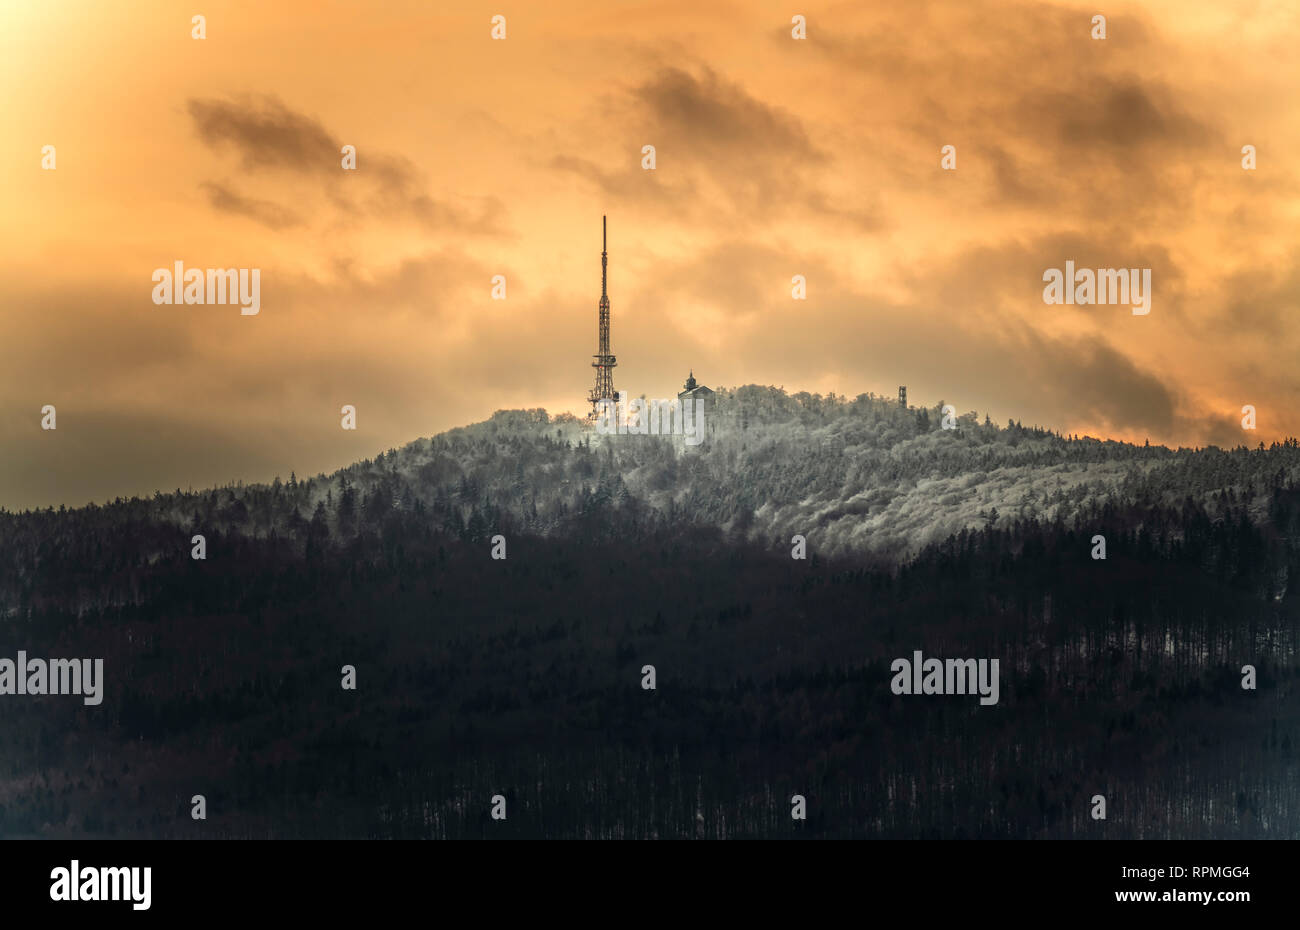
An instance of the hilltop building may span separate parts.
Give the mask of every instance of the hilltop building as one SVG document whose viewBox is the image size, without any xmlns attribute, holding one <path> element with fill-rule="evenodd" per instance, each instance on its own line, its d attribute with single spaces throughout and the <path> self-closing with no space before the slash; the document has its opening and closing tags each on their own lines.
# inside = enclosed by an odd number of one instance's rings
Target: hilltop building
<svg viewBox="0 0 1300 930">
<path fill-rule="evenodd" d="M 698 385 L 691 371 L 684 385 L 684 390 L 678 393 L 678 400 L 690 399 L 703 402 L 711 408 L 716 392 L 706 386 Z"/>
</svg>

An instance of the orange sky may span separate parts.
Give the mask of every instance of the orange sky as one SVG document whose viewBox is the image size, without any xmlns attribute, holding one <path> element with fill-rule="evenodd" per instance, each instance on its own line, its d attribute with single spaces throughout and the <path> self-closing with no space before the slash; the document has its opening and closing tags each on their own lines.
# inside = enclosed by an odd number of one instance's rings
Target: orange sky
<svg viewBox="0 0 1300 930">
<path fill-rule="evenodd" d="M 0 290 L 0 503 L 9 509 L 324 471 L 511 406 L 584 412 L 599 292 L 600 215 L 608 214 L 616 386 L 635 395 L 672 396 L 690 368 L 712 387 L 754 382 L 825 393 L 897 392 L 1062 430 L 1177 444 L 1253 444 L 1300 433 L 1297 221 L 1300 125 L 1291 115 L 1299 73 L 1300 7 L 1291 2 L 1105 4 L 1106 10 L 1055 3 L 530 2 L 523 4 L 356 2 L 61 3 L 6 0 L 0 7 Z M 1045 306 L 1042 273 L 1072 259 L 1081 267 L 1151 267 L 1155 286 L 1151 315 L 1134 317 L 1126 306 Z M 179 260 L 189 267 L 260 267 L 262 312 L 243 317 L 236 306 L 155 306 L 151 272 Z M 1242 404 L 1258 407 L 1258 432 L 1239 429 Z M 341 405 L 357 406 L 358 431 L 339 429 Z M 339 146 L 357 146 L 358 171 L 341 170 Z M 808 41 L 790 39 L 793 13 L 807 16 Z M 42 405 L 58 407 L 58 430 L 40 430 Z M 808 277 L 808 300 L 791 300 L 791 275 Z M 939 149 L 957 146 L 958 170 L 941 171 Z M 1089 38 L 1093 13 L 1107 15 L 1107 40 Z M 1258 147 L 1258 170 L 1241 170 L 1242 145 Z M 490 39 L 491 16 L 507 16 L 507 40 Z M 57 170 L 41 170 L 41 146 L 57 146 Z M 657 146 L 657 170 L 640 169 L 644 144 Z M 490 299 L 494 274 L 507 276 L 507 300 Z M 191 39 L 193 13 L 207 16 L 207 39 Z"/>
</svg>

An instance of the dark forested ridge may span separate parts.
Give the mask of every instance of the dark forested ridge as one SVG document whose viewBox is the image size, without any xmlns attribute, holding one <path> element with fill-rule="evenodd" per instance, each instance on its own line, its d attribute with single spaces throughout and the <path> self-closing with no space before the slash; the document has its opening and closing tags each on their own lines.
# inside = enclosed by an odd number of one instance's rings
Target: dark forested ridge
<svg viewBox="0 0 1300 930">
<path fill-rule="evenodd" d="M 1081 439 L 963 416 L 957 430 L 940 430 L 938 410 L 905 410 L 878 398 L 822 398 L 751 387 L 722 393 L 703 446 L 647 436 L 597 437 L 540 411 L 516 411 L 398 449 L 333 475 L 0 517 L 0 653 L 104 658 L 105 701 L 91 708 L 72 697 L 0 696 L 0 835 L 206 837 L 613 837 L 1299 837 L 1300 448 L 1175 450 Z M 897 696 L 890 691 L 890 661 L 917 650 L 938 657 L 993 657 L 1001 662 L 1001 701 L 982 707 L 975 696 Z M 808 821 L 791 821 L 790 795 L 807 796 Z M 208 820 L 190 820 L 192 795 L 207 796 Z M 493 794 L 507 797 L 508 820 L 488 817 Z M 807 536 L 809 559 L 790 558 L 792 535 Z M 339 688 L 343 664 L 356 666 L 357 691 Z M 189 557 L 194 533 L 207 537 L 207 560 Z M 489 558 L 494 534 L 507 537 L 508 559 Z M 1090 819 L 1089 800 L 1106 796 L 1107 820 Z M 643 665 L 656 666 L 657 690 L 641 689 Z M 1240 687 L 1245 664 L 1257 668 L 1258 689 Z M 1090 557 L 1095 534 L 1107 538 L 1106 560 Z"/>
</svg>

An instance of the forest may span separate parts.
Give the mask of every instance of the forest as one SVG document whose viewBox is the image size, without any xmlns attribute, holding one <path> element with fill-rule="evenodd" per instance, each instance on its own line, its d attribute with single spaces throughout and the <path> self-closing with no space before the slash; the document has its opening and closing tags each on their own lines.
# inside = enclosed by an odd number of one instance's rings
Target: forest
<svg viewBox="0 0 1300 930">
<path fill-rule="evenodd" d="M 691 449 L 672 437 L 594 436 L 571 417 L 517 410 L 379 455 L 334 474 L 0 515 L 0 652 L 103 658 L 103 704 L 53 696 L 0 697 L 0 836 L 287 838 L 1296 838 L 1300 603 L 1300 447 L 1172 449 L 1079 438 L 963 415 L 956 430 L 940 429 L 938 409 L 905 409 L 879 397 L 818 397 L 753 386 L 720 392 L 706 443 Z M 998 658 L 1001 700 L 989 707 L 964 697 L 892 694 L 890 663 L 914 654 Z M 807 820 L 791 819 L 791 796 L 807 798 Z M 793 535 L 806 536 L 808 558 L 791 558 Z M 506 820 L 490 818 L 493 795 L 507 799 Z M 207 819 L 191 819 L 191 798 L 205 796 Z M 1106 820 L 1089 816 L 1094 795 L 1106 798 Z M 356 690 L 341 688 L 342 666 L 356 668 Z M 206 559 L 191 558 L 193 535 L 205 536 Z M 504 536 L 508 557 L 492 559 L 493 536 Z M 642 688 L 644 666 L 655 666 L 656 689 Z M 1256 688 L 1242 688 L 1245 665 L 1256 668 Z M 1093 558 L 1095 536 L 1106 537 L 1106 559 Z"/>
</svg>

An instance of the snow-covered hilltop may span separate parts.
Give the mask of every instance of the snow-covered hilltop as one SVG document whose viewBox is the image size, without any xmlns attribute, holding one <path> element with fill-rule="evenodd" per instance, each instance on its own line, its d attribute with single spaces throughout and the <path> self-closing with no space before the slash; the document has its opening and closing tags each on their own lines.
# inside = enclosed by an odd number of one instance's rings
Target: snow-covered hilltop
<svg viewBox="0 0 1300 930">
<path fill-rule="evenodd" d="M 706 442 L 692 446 L 676 436 L 600 435 L 567 413 L 553 418 L 541 409 L 500 411 L 486 421 L 407 444 L 326 476 L 189 493 L 179 492 L 81 510 L 1 516 L 0 526 L 29 521 L 127 519 L 259 536 L 275 533 L 304 541 L 314 533 L 339 541 L 381 526 L 390 512 L 417 514 L 442 532 L 473 538 L 508 528 L 548 537 L 599 530 L 617 536 L 682 523 L 715 527 L 729 537 L 786 547 L 795 533 L 806 537 L 810 552 L 898 562 L 961 531 L 1028 520 L 1085 528 L 1088 518 L 1107 508 L 1180 507 L 1188 496 L 1214 514 L 1224 505 L 1243 507 L 1256 521 L 1264 518 L 1272 491 L 1300 475 L 1300 448 L 1294 440 L 1265 449 L 1180 449 L 1077 438 L 1011 423 L 1001 428 L 968 412 L 944 428 L 941 408 L 903 408 L 891 399 L 865 395 L 852 400 L 752 386 L 720 391 L 708 417 Z"/>
</svg>

